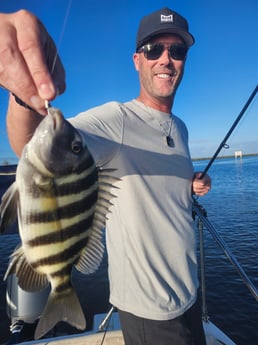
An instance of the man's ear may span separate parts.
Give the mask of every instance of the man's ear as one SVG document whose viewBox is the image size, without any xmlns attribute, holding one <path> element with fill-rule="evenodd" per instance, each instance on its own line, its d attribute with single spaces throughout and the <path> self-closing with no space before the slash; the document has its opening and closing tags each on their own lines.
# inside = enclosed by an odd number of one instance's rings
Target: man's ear
<svg viewBox="0 0 258 345">
<path fill-rule="evenodd" d="M 133 56 L 133 60 L 135 67 L 136 71 L 139 71 L 139 53 L 134 53 Z"/>
</svg>

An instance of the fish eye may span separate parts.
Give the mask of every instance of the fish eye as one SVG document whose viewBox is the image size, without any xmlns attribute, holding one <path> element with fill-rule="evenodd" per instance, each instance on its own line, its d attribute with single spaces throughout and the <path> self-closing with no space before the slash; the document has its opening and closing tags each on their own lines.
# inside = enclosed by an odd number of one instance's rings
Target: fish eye
<svg viewBox="0 0 258 345">
<path fill-rule="evenodd" d="M 76 153 L 80 153 L 80 152 L 82 149 L 82 143 L 79 141 L 75 141 L 74 143 L 73 141 L 71 146 L 72 152 Z"/>
</svg>

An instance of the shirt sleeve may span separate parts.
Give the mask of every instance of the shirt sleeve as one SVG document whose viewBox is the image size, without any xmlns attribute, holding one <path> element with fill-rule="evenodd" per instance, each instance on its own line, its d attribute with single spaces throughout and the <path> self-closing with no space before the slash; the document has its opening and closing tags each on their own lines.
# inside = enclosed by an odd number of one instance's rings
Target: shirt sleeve
<svg viewBox="0 0 258 345">
<path fill-rule="evenodd" d="M 97 166 L 102 167 L 109 163 L 119 151 L 123 140 L 123 113 L 121 105 L 116 102 L 110 102 L 105 104 L 80 113 L 76 116 L 67 120 L 82 133 L 84 137 L 89 150 L 93 156 Z"/>
</svg>

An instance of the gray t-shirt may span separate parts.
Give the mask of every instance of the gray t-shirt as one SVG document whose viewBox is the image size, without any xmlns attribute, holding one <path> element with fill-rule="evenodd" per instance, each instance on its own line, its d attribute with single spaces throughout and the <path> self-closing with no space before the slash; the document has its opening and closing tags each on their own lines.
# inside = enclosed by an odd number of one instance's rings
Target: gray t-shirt
<svg viewBox="0 0 258 345">
<path fill-rule="evenodd" d="M 122 180 L 117 183 L 118 188 L 114 192 L 118 197 L 112 200 L 113 205 L 107 221 L 106 234 L 109 265 L 110 293 L 110 302 L 120 309 L 145 318 L 160 320 L 172 319 L 182 314 L 195 302 L 198 284 L 197 273 L 195 233 L 192 211 L 191 189 L 193 174 L 193 168 L 188 149 L 188 133 L 185 125 L 178 117 L 161 112 L 148 107 L 136 100 L 124 103 L 111 102 L 82 113 L 68 121 L 84 133 L 87 144 L 98 166 L 117 169 L 114 174 Z M 168 147 L 166 138 L 170 131 L 172 145 Z"/>
</svg>

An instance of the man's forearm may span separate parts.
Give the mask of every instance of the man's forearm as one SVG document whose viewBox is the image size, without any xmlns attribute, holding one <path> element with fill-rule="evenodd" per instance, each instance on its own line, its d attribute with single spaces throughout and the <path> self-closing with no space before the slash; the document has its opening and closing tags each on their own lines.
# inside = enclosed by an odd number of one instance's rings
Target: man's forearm
<svg viewBox="0 0 258 345">
<path fill-rule="evenodd" d="M 25 144 L 29 141 L 38 125 L 44 117 L 34 111 L 27 109 L 16 102 L 14 96 L 10 94 L 8 110 L 7 115 L 7 130 L 10 144 L 15 153 L 20 156 L 23 148 Z"/>
</svg>

